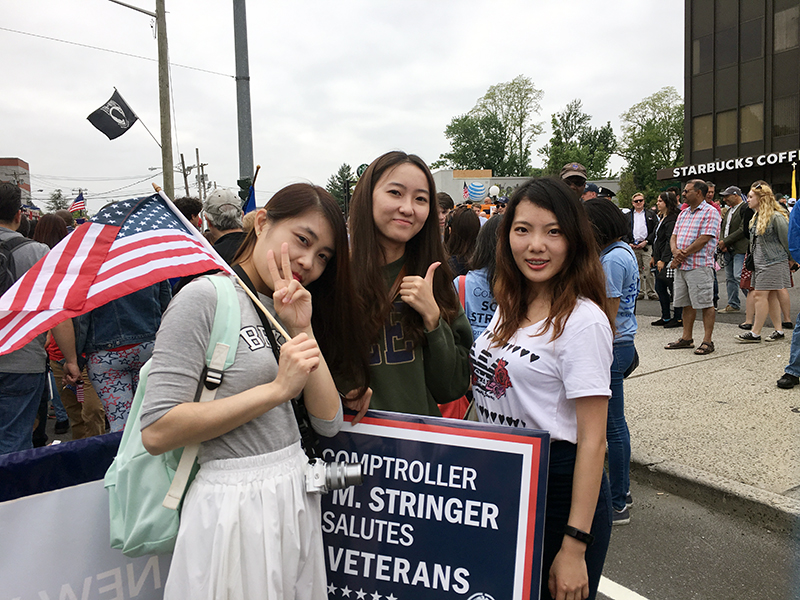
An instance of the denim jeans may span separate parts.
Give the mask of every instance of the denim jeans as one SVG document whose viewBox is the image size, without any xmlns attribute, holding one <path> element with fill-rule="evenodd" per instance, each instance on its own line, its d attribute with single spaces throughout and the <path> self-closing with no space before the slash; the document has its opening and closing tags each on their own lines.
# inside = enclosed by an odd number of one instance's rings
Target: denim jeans
<svg viewBox="0 0 800 600">
<path fill-rule="evenodd" d="M 729 252 L 725 252 L 725 261 L 726 287 L 728 299 L 727 305 L 740 310 L 741 306 L 739 294 L 741 274 L 745 256 L 744 254 L 734 254 Z M 746 297 L 747 290 L 741 290 Z"/>
<path fill-rule="evenodd" d="M 32 434 L 37 412 L 46 381 L 47 373 L 8 373 L 2 372 L 0 376 L 0 455 L 32 448 Z"/>
<path fill-rule="evenodd" d="M 68 421 L 68 414 L 61 400 L 59 390 L 52 372 L 49 373 L 51 396 L 51 403 L 52 403 L 57 421 Z"/>
<path fill-rule="evenodd" d="M 800 313 L 798 313 L 797 321 L 794 328 L 791 342 L 789 363 L 785 369 L 785 373 L 800 377 Z"/>
<path fill-rule="evenodd" d="M 623 375 L 631 364 L 634 357 L 635 351 L 634 342 L 620 342 L 614 344 L 613 349 L 614 358 L 611 368 L 611 396 L 608 407 L 607 430 L 608 460 L 612 507 L 618 511 L 625 508 L 625 499 L 630 487 L 629 469 L 631 452 L 630 435 L 624 412 Z"/>
<path fill-rule="evenodd" d="M 571 506 L 573 480 L 577 446 L 565 441 L 553 441 L 550 446 L 550 460 L 548 478 L 541 583 L 541 600 L 548 600 L 552 598 L 548 589 L 548 581 L 550 569 L 555 558 L 561 547 L 564 535 L 564 528 L 567 524 Z M 608 481 L 604 473 L 590 533 L 595 537 L 594 542 L 587 548 L 585 558 L 588 574 L 590 591 L 588 599 L 593 600 L 596 595 L 611 535 L 611 514 Z"/>
</svg>

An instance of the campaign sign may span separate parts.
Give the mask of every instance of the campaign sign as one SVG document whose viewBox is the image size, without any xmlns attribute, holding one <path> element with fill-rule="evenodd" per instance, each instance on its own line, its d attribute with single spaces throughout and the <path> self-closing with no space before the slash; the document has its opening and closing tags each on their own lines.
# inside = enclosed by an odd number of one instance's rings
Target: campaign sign
<svg viewBox="0 0 800 600">
<path fill-rule="evenodd" d="M 538 597 L 540 574 L 549 443 L 548 432 L 501 427 L 455 420 L 372 411 L 357 426 L 346 425 L 337 437 L 321 440 L 323 458 L 328 461 L 361 462 L 364 474 L 363 485 L 333 491 L 322 498 L 322 523 L 325 557 L 328 570 L 328 598 L 359 600 L 418 600 L 452 598 L 491 600 L 527 600 Z"/>
</svg>

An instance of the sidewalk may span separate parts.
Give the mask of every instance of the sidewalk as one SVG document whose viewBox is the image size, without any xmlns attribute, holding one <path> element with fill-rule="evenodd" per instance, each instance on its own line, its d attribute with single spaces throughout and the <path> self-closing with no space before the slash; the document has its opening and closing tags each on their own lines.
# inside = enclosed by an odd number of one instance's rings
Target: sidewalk
<svg viewBox="0 0 800 600">
<path fill-rule="evenodd" d="M 791 332 L 787 330 L 787 340 L 772 343 L 740 344 L 733 339 L 741 331 L 736 325 L 744 319 L 744 314 L 718 315 L 714 331 L 715 352 L 707 356 L 695 356 L 692 350 L 665 350 L 663 345 L 680 337 L 680 329 L 665 329 L 649 325 L 660 316 L 657 301 L 639 301 L 637 316 L 639 323 L 636 343 L 641 365 L 625 382 L 626 415 L 631 433 L 632 455 L 632 476 L 672 492 L 710 505 L 714 508 L 746 517 L 773 529 L 787 531 L 795 527 L 800 516 L 800 437 L 800 388 L 783 390 L 775 386 L 788 360 Z M 793 317 L 800 307 L 800 289 L 791 290 Z M 694 331 L 695 346 L 703 340 L 702 325 L 699 314 Z M 762 336 L 773 331 L 765 326 Z M 724 306 L 723 290 L 719 305 Z"/>
</svg>

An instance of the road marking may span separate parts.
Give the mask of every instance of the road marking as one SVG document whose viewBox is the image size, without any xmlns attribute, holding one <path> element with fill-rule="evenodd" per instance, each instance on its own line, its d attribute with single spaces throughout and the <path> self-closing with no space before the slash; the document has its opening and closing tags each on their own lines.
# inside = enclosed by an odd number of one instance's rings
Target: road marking
<svg viewBox="0 0 800 600">
<path fill-rule="evenodd" d="M 598 591 L 612 600 L 647 600 L 646 598 L 633 591 L 626 588 L 621 585 L 614 582 L 605 577 L 601 576 L 601 578 Z"/>
</svg>

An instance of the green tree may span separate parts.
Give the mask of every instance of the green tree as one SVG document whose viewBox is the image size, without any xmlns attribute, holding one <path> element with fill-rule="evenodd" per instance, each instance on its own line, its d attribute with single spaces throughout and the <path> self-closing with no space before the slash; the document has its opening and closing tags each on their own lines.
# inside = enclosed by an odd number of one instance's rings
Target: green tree
<svg viewBox="0 0 800 600">
<path fill-rule="evenodd" d="M 351 187 L 351 194 L 354 185 L 358 178 L 353 172 L 351 166 L 344 162 L 339 168 L 336 174 L 332 175 L 329 179 L 325 188 L 338 202 L 343 213 L 345 209 L 345 201 L 344 190 L 345 182 L 349 180 Z"/>
<path fill-rule="evenodd" d="M 445 136 L 450 140 L 451 151 L 441 155 L 439 160 L 432 163 L 431 168 L 437 168 L 448 167 L 456 169 L 490 169 L 495 173 L 502 169 L 505 156 L 504 132 L 502 124 L 495 115 L 474 116 L 469 113 L 452 119 L 450 123 L 445 130 Z"/>
<path fill-rule="evenodd" d="M 57 189 L 50 194 L 50 198 L 46 204 L 48 211 L 52 213 L 58 210 L 64 209 L 68 209 L 71 203 L 63 194 L 62 189 Z"/>
<path fill-rule="evenodd" d="M 444 131 L 451 143 L 451 152 L 442 154 L 433 166 L 472 169 L 491 168 L 494 176 L 526 176 L 531 174 L 531 146 L 533 141 L 543 130 L 542 124 L 533 122 L 533 114 L 540 114 L 543 92 L 535 87 L 529 77 L 519 75 L 511 81 L 491 86 L 468 114 L 454 118 Z M 497 158 L 502 147 L 502 158 Z"/>
<path fill-rule="evenodd" d="M 552 115 L 551 124 L 553 133 L 548 144 L 537 151 L 545 160 L 544 172 L 548 175 L 557 175 L 565 163 L 578 162 L 586 167 L 588 179 L 600 179 L 609 176 L 607 168 L 610 157 L 616 146 L 616 140 L 610 122 L 599 128 L 590 126 L 591 116 L 583 112 L 581 100 L 577 99 L 570 102 L 563 111 Z"/>
<path fill-rule="evenodd" d="M 652 200 L 660 189 L 656 176 L 658 169 L 683 165 L 684 107 L 683 100 L 673 87 L 665 87 L 657 92 L 645 98 L 621 115 L 621 124 L 622 136 L 620 140 L 618 153 L 625 158 L 627 165 L 623 170 L 621 179 L 631 183 L 634 190 L 642 191 L 648 200 Z M 629 197 L 622 196 L 620 200 L 622 205 L 629 204 Z"/>
</svg>

